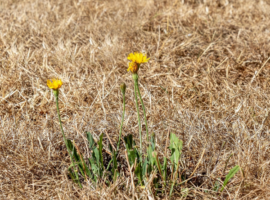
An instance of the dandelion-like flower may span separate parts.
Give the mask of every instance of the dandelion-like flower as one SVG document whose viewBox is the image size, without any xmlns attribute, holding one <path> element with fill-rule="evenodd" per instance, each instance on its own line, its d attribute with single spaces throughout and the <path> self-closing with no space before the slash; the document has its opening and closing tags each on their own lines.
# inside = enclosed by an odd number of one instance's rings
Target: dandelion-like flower
<svg viewBox="0 0 270 200">
<path fill-rule="evenodd" d="M 47 85 L 50 89 L 57 90 L 62 86 L 62 81 L 59 79 L 52 79 L 52 83 L 50 80 L 47 80 Z"/>
<path fill-rule="evenodd" d="M 142 53 L 134 52 L 135 53 L 130 53 L 128 57 L 126 58 L 129 60 L 139 65 L 143 63 L 149 62 L 147 61 L 151 58 L 147 58 L 147 57 L 146 55 Z"/>
</svg>

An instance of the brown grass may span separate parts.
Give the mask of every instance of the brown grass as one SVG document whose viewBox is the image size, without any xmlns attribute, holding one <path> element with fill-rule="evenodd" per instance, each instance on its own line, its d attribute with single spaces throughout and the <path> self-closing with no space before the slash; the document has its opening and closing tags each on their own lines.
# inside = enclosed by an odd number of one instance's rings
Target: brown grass
<svg viewBox="0 0 270 200">
<path fill-rule="evenodd" d="M 1 120 L 0 149 L 0 199 L 132 199 L 132 185 L 129 177 L 122 177 L 116 184 L 109 187 L 103 185 L 95 190 L 91 183 L 85 183 L 82 190 L 70 181 L 66 174 L 70 161 L 60 132 L 53 95 L 46 85 L 47 78 L 61 78 L 64 83 L 60 93 L 60 107 L 65 131 L 68 137 L 75 140 L 84 156 L 88 156 L 84 131 L 90 131 L 97 138 L 101 132 L 106 132 L 112 142 L 116 143 L 118 135 L 121 116 L 122 102 L 119 86 L 122 81 L 127 84 L 127 104 L 123 135 L 131 133 L 138 138 L 138 128 L 133 93 L 133 81 L 127 70 L 127 54 L 134 51 L 144 51 L 152 59 L 140 69 L 140 88 L 146 106 L 150 132 L 156 132 L 159 153 L 165 152 L 165 144 L 168 131 L 174 132 L 185 142 L 180 170 L 187 175 L 193 174 L 191 180 L 180 187 L 189 189 L 187 199 L 268 199 L 270 195 L 270 159 L 269 124 L 270 92 L 269 88 L 270 26 L 270 1 L 226 0 L 178 0 L 174 1 L 158 0 L 141 1 L 137 0 L 87 0 L 83 1 L 75 0 L 7 0 L 0 3 L 0 82 L 1 102 L 0 106 Z M 219 177 L 222 181 L 231 168 L 238 164 L 244 172 L 238 173 L 230 182 L 221 196 L 216 195 L 212 188 Z M 141 191 L 137 187 L 135 198 L 148 199 L 147 191 Z M 181 196 L 179 186 L 175 193 Z M 225 170 L 226 161 L 232 155 Z"/>
</svg>

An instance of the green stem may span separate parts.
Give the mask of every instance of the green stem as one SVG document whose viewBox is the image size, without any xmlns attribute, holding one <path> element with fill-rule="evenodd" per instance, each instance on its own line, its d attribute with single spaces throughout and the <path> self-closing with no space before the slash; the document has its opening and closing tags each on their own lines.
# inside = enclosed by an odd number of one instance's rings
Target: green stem
<svg viewBox="0 0 270 200">
<path fill-rule="evenodd" d="M 76 169 L 75 166 L 74 161 L 73 161 L 71 153 L 69 148 L 68 145 L 65 134 L 64 135 L 64 131 L 62 125 L 60 114 L 58 99 L 58 90 L 56 94 L 55 92 L 56 104 L 58 116 L 59 121 L 61 130 L 65 144 L 67 149 L 73 165 L 74 170 L 76 177 L 77 181 L 78 179 L 78 183 L 80 187 L 81 189 L 82 187 L 82 186 L 79 180 L 78 174 Z"/>
<path fill-rule="evenodd" d="M 177 179 L 177 174 L 179 165 L 179 161 L 176 168 L 176 169 L 173 175 L 173 183 L 172 183 L 169 196 L 171 196 L 171 195 L 173 191 L 173 189 L 175 185 L 175 183 Z"/>
<path fill-rule="evenodd" d="M 138 82 L 138 80 L 136 81 L 138 94 L 142 105 L 144 115 L 145 123 L 146 130 L 147 142 L 149 142 L 148 132 L 148 128 L 146 114 L 145 108 L 140 92 Z"/>
<path fill-rule="evenodd" d="M 123 84 L 120 86 L 123 97 L 123 110 L 121 123 L 119 135 L 119 139 L 117 145 L 116 155 L 117 155 L 119 150 L 121 138 L 122 133 L 122 129 L 124 120 L 125 112 L 125 94 L 126 86 L 127 85 Z M 107 170 L 108 171 L 112 161 L 113 161 L 114 158 L 112 157 L 108 165 Z"/>
<path fill-rule="evenodd" d="M 121 139 L 123 125 L 125 113 L 125 95 L 123 92 L 123 108 L 122 119 L 120 128 L 119 137 L 118 143 L 117 146 L 117 151 L 116 151 L 118 154 Z"/>
<path fill-rule="evenodd" d="M 136 82 L 138 81 L 134 80 L 135 81 L 134 86 L 134 94 L 136 103 L 136 107 L 138 116 L 138 123 L 139 129 L 140 145 L 140 154 L 141 154 L 140 156 L 142 160 L 142 139 L 141 128 L 141 124 L 139 110 L 137 95 L 137 86 Z"/>
</svg>

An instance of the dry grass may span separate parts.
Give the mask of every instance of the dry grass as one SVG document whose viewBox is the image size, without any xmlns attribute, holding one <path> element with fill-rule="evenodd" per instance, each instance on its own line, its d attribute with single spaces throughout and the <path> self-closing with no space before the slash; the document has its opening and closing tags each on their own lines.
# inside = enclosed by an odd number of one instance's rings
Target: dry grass
<svg viewBox="0 0 270 200">
<path fill-rule="evenodd" d="M 132 51 L 142 51 L 147 53 L 152 59 L 140 69 L 140 87 L 146 107 L 150 132 L 156 132 L 159 153 L 164 152 L 165 144 L 168 131 L 175 132 L 184 142 L 181 170 L 187 175 L 194 173 L 189 181 L 181 187 L 189 189 L 188 199 L 268 199 L 270 195 L 270 166 L 269 117 L 268 113 L 270 106 L 269 74 L 270 38 L 270 1 L 226 0 L 222 1 L 206 0 L 189 0 L 177 1 L 155 0 L 143 1 L 113 0 L 87 1 L 71 0 L 7 0 L 0 3 L 0 59 L 1 123 L 0 146 L 0 199 L 129 199 L 133 196 L 130 177 L 119 179 L 116 185 L 108 187 L 104 185 L 96 189 L 89 183 L 81 190 L 67 178 L 67 168 L 70 162 L 59 128 L 53 95 L 46 85 L 47 78 L 60 77 L 64 83 L 60 93 L 60 107 L 66 133 L 69 138 L 74 139 L 86 157 L 88 153 L 85 141 L 84 131 L 90 131 L 97 138 L 101 132 L 107 133 L 111 140 L 116 143 L 120 124 L 122 106 L 119 84 L 124 81 L 127 85 L 127 104 L 123 135 L 131 133 L 138 137 L 138 131 L 133 93 L 133 82 L 130 74 L 126 72 L 127 66 L 126 56 Z M 213 189 L 218 178 L 224 179 L 227 172 L 237 164 L 241 166 L 243 173 L 237 173 L 221 196 L 216 195 Z M 147 199 L 147 192 L 136 190 L 135 198 Z M 230 155 L 232 156 L 224 173 L 224 168 Z M 175 194 L 180 196 L 180 188 Z"/>
</svg>

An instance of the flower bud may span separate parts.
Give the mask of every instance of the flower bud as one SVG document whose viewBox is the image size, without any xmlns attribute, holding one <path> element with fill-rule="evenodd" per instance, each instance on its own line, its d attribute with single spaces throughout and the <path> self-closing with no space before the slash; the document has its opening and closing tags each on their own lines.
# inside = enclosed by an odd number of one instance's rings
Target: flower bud
<svg viewBox="0 0 270 200">
<path fill-rule="evenodd" d="M 125 94 L 126 88 L 126 84 L 124 83 L 123 82 L 120 86 L 121 91 L 124 96 Z"/>
</svg>

